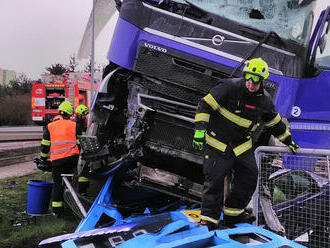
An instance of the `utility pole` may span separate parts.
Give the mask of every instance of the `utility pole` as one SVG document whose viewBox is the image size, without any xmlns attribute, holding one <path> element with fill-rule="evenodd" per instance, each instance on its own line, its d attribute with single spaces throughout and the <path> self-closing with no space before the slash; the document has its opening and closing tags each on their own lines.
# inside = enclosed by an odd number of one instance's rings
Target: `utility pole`
<svg viewBox="0 0 330 248">
<path fill-rule="evenodd" d="M 92 17 L 92 37 L 91 54 L 90 60 L 91 66 L 91 98 L 90 105 L 92 104 L 94 97 L 95 94 L 94 89 L 94 73 L 95 55 L 95 5 L 97 0 L 93 0 Z"/>
</svg>

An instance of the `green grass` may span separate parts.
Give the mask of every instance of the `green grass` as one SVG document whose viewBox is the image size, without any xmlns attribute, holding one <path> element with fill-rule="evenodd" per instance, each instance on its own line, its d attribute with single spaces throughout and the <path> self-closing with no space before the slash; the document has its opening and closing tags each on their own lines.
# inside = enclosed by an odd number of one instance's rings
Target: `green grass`
<svg viewBox="0 0 330 248">
<path fill-rule="evenodd" d="M 0 246 L 4 248 L 34 247 L 38 247 L 37 244 L 42 240 L 50 237 L 64 234 L 74 232 L 75 229 L 79 222 L 79 219 L 68 213 L 65 218 L 58 219 L 51 215 L 32 217 L 26 214 L 27 205 L 28 185 L 28 180 L 51 180 L 51 173 L 45 172 L 40 172 L 35 174 L 17 178 L 11 178 L 7 180 L 0 180 Z"/>
</svg>

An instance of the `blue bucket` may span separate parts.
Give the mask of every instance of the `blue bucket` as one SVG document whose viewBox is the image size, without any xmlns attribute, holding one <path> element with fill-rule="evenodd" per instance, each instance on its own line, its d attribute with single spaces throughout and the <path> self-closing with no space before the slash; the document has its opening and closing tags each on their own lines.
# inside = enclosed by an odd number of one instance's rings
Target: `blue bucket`
<svg viewBox="0 0 330 248">
<path fill-rule="evenodd" d="M 49 207 L 53 183 L 52 181 L 30 180 L 28 182 L 28 196 L 27 213 L 33 215 L 40 215 L 47 214 Z"/>
</svg>

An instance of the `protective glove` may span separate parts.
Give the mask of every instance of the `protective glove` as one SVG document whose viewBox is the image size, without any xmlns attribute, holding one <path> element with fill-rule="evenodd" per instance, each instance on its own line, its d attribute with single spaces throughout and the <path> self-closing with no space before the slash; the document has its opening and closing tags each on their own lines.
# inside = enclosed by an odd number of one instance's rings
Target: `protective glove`
<svg viewBox="0 0 330 248">
<path fill-rule="evenodd" d="M 52 166 L 51 161 L 42 159 L 40 158 L 35 158 L 33 162 L 34 162 L 39 170 L 51 172 L 52 170 Z"/>
<path fill-rule="evenodd" d="M 297 149 L 301 147 L 298 145 L 297 145 L 292 139 L 291 144 L 288 145 L 288 146 L 291 151 L 291 152 L 295 154 Z"/>
<path fill-rule="evenodd" d="M 193 142 L 193 148 L 197 150 L 202 150 L 204 145 L 205 139 L 205 132 L 207 131 L 203 130 L 195 130 Z"/>
<path fill-rule="evenodd" d="M 33 162 L 37 165 L 39 164 L 41 159 L 39 158 L 34 158 Z"/>
</svg>

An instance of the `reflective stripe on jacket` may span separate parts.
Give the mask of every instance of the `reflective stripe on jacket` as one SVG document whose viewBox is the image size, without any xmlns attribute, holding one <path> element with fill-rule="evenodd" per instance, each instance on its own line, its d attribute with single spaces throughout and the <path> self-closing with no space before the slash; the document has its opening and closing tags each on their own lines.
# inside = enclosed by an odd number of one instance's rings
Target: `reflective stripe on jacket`
<svg viewBox="0 0 330 248">
<path fill-rule="evenodd" d="M 214 138 L 207 134 L 206 135 L 206 144 L 214 148 L 223 152 L 225 152 L 227 145 L 224 143 Z M 235 147 L 233 147 L 233 151 L 236 156 L 238 156 L 245 152 L 246 151 L 252 148 L 252 141 L 253 140 L 249 139 L 247 141 Z"/>
<path fill-rule="evenodd" d="M 50 151 L 50 158 L 53 162 L 53 160 L 61 159 L 69 156 L 79 154 L 79 151 L 77 146 L 76 131 L 76 124 L 74 121 L 63 119 L 48 124 L 48 128 L 50 135 L 50 144 L 51 142 Z"/>
<path fill-rule="evenodd" d="M 200 100 L 195 117 L 195 130 L 206 130 L 206 144 L 217 150 L 224 152 L 229 148 L 238 156 L 249 150 L 253 147 L 251 137 L 253 133 L 257 128 L 260 123 L 264 123 L 265 127 L 270 130 L 270 133 L 279 138 L 283 143 L 288 144 L 291 142 L 291 135 L 280 115 L 276 112 L 270 95 L 261 87 L 259 91 L 251 94 L 246 88 L 244 79 L 225 79 L 215 87 L 211 89 L 207 95 Z"/>
</svg>

